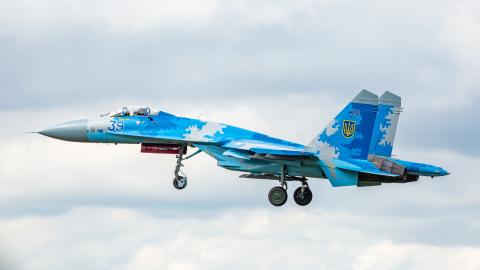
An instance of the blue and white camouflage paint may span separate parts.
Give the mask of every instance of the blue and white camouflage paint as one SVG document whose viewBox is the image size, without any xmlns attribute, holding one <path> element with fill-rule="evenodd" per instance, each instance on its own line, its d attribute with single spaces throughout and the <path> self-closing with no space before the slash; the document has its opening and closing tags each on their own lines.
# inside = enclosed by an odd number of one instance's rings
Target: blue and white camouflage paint
<svg viewBox="0 0 480 270">
<path fill-rule="evenodd" d="M 392 93 L 387 91 L 380 97 L 378 105 L 378 110 L 376 119 L 373 130 L 373 136 L 371 142 L 369 153 L 372 154 L 386 157 L 390 157 L 392 154 L 393 146 L 401 108 L 401 98 Z"/>
<path fill-rule="evenodd" d="M 437 166 L 400 160 L 391 158 L 395 135 L 401 108 L 401 98 L 387 91 L 380 97 L 366 90 L 362 90 L 309 144 L 305 145 L 271 137 L 267 135 L 225 124 L 177 116 L 144 106 L 130 106 L 95 118 L 64 123 L 39 132 L 46 136 L 69 141 L 99 143 L 132 144 L 171 144 L 195 147 L 216 159 L 219 166 L 231 170 L 247 172 L 260 176 L 265 175 L 280 176 L 283 170 L 290 177 L 327 178 L 333 186 L 359 186 L 392 182 L 405 182 L 412 180 L 412 176 L 443 176 L 449 173 Z M 392 164 L 396 169 L 385 169 L 385 164 Z M 404 175 L 397 173 L 399 167 Z M 379 165 L 378 160 L 382 161 L 383 166 Z"/>
</svg>

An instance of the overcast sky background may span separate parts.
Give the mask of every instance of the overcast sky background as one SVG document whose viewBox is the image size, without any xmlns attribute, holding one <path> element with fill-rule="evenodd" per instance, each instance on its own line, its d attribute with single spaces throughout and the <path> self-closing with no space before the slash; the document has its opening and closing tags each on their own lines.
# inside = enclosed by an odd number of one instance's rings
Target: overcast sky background
<svg viewBox="0 0 480 270">
<path fill-rule="evenodd" d="M 65 269 L 322 269 L 480 269 L 480 186 L 477 167 L 480 161 L 479 117 L 480 87 L 480 3 L 476 1 L 354 1 L 340 0 L 302 1 L 139 0 L 135 1 L 53 0 L 0 1 L 0 255 L 0 269 L 40 270 Z M 291 197 L 283 208 L 275 208 L 268 203 L 267 194 L 274 182 L 237 179 L 240 173 L 223 170 L 209 156 L 201 155 L 185 162 L 190 185 L 183 191 L 173 190 L 172 181 L 175 158 L 171 156 L 141 154 L 138 145 L 122 146 L 67 143 L 23 132 L 35 131 L 64 121 L 95 116 L 128 104 L 149 104 L 171 113 L 227 123 L 301 143 L 310 141 L 361 88 L 380 94 L 387 89 L 402 96 L 405 110 L 400 119 L 394 153 L 403 159 L 438 164 L 453 174 L 436 180 L 422 178 L 419 182 L 364 188 L 332 188 L 327 181 L 311 179 L 315 199 L 308 207 L 297 207 Z"/>
</svg>

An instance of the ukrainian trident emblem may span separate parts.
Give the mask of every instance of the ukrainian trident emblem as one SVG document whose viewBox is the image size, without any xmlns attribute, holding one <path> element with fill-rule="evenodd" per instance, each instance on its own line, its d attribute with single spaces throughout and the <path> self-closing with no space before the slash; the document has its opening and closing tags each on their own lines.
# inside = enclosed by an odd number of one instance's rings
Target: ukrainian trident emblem
<svg viewBox="0 0 480 270">
<path fill-rule="evenodd" d="M 342 129 L 344 137 L 349 138 L 353 137 L 353 136 L 355 133 L 356 125 L 355 121 L 349 120 L 344 120 Z"/>
</svg>

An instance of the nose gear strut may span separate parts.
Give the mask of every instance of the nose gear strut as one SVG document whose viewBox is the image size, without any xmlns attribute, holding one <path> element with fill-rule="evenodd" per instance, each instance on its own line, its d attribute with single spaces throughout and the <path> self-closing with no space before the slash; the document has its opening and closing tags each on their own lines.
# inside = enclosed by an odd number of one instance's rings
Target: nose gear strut
<svg viewBox="0 0 480 270">
<path fill-rule="evenodd" d="M 177 157 L 177 161 L 174 173 L 175 177 L 173 181 L 173 184 L 176 189 L 180 190 L 185 188 L 187 184 L 187 178 L 185 174 L 181 171 L 181 167 L 185 166 L 182 163 L 184 150 L 185 152 L 186 145 L 182 145 L 179 150 L 179 154 L 175 157 Z"/>
<path fill-rule="evenodd" d="M 200 150 L 199 150 L 192 154 L 184 158 L 183 156 L 186 151 L 187 145 L 182 145 L 179 150 L 179 152 L 177 156 L 176 155 L 177 160 L 176 167 L 175 167 L 173 184 L 175 188 L 179 190 L 184 189 L 187 185 L 187 177 L 183 171 L 182 172 L 181 167 L 185 166 L 182 163 L 183 160 L 186 160 L 200 153 L 202 151 Z"/>
</svg>

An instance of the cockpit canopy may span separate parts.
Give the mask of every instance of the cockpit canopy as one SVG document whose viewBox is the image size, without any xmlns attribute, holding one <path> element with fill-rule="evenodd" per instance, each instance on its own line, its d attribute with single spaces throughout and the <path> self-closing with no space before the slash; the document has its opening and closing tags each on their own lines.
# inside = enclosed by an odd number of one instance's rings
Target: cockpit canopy
<svg viewBox="0 0 480 270">
<path fill-rule="evenodd" d="M 102 114 L 101 117 L 109 117 L 140 116 L 144 116 L 157 115 L 161 112 L 159 110 L 153 109 L 147 106 L 129 105 L 131 106 L 126 106 L 112 112 L 106 114 Z"/>
</svg>

